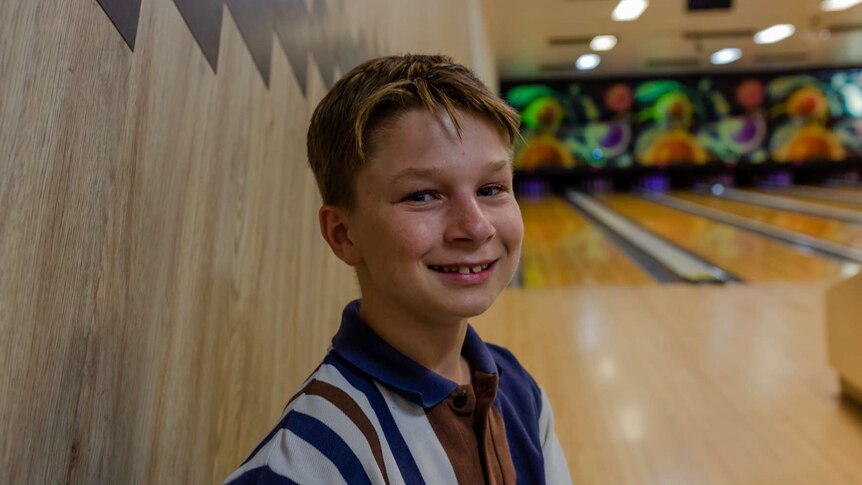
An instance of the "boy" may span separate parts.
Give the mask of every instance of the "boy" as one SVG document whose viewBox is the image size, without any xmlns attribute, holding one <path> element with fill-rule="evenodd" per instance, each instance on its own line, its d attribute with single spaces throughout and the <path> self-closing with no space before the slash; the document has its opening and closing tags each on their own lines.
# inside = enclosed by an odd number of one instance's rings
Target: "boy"
<svg viewBox="0 0 862 485">
<path fill-rule="evenodd" d="M 485 311 L 507 285 L 518 265 L 523 226 L 512 188 L 512 147 L 518 132 L 518 114 L 491 93 L 469 70 L 442 56 L 405 55 L 375 59 L 358 66 L 340 79 L 315 110 L 308 133 L 308 157 L 324 201 L 318 215 L 322 234 L 336 256 L 355 268 L 363 299 L 348 304 L 329 354 L 287 406 L 281 421 L 225 483 L 524 484 L 571 483 L 566 463 L 554 431 L 551 409 L 544 393 L 508 350 L 484 343 L 466 320 Z"/>
</svg>

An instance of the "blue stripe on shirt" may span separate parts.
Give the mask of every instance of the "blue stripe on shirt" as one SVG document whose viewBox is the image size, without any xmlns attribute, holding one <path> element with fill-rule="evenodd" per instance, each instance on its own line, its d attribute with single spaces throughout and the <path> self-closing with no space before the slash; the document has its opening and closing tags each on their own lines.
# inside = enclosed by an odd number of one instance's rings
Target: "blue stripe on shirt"
<svg viewBox="0 0 862 485">
<path fill-rule="evenodd" d="M 258 468 L 253 469 L 243 474 L 228 483 L 230 485 L 299 485 L 286 477 L 277 474 L 267 467 L 263 466 Z"/>
<path fill-rule="evenodd" d="M 286 429 L 315 448 L 335 465 L 347 483 L 352 484 L 372 484 L 360 460 L 341 437 L 321 421 L 311 416 L 292 410 L 288 415 L 287 425 Z"/>
<path fill-rule="evenodd" d="M 537 384 L 520 364 L 512 353 L 506 349 L 491 344 L 487 344 L 497 363 L 502 369 L 495 406 L 501 411 L 505 425 L 510 454 L 516 470 L 518 483 L 545 484 L 544 461 L 539 426 L 539 418 L 542 406 L 541 399 L 541 392 Z"/>
<path fill-rule="evenodd" d="M 243 466 L 254 457 L 265 446 L 270 443 L 272 439 L 276 434 L 280 430 L 285 427 L 286 415 L 263 439 L 255 448 L 251 453 L 242 463 Z"/>
<path fill-rule="evenodd" d="M 380 392 L 373 383 L 358 374 L 348 365 L 335 356 L 331 354 L 326 357 L 325 362 L 334 366 L 345 378 L 351 385 L 365 395 L 376 415 L 405 483 L 412 484 L 426 484 L 412 455 L 397 426 L 385 400 Z"/>
</svg>

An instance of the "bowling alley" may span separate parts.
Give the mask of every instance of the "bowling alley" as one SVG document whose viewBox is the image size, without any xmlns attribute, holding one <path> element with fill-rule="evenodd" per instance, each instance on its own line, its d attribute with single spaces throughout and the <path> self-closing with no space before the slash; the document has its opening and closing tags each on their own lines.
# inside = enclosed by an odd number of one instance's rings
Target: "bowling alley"
<svg viewBox="0 0 862 485">
<path fill-rule="evenodd" d="M 0 13 L 0 484 L 337 484 L 862 485 L 862 0 L 75 0 L 9 0 Z"/>
</svg>

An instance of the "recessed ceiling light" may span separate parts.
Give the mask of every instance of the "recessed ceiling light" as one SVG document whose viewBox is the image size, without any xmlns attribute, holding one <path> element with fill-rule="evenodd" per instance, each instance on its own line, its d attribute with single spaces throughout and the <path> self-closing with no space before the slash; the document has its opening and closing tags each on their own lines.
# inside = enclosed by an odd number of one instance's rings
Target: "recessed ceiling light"
<svg viewBox="0 0 862 485">
<path fill-rule="evenodd" d="M 716 52 L 712 54 L 710 59 L 712 64 L 719 65 L 732 63 L 741 58 L 742 53 L 739 48 L 726 48 Z"/>
<path fill-rule="evenodd" d="M 645 11 L 649 4 L 648 0 L 620 0 L 619 4 L 617 5 L 612 13 L 612 19 L 616 21 L 632 21 L 638 18 Z"/>
<path fill-rule="evenodd" d="M 821 9 L 824 11 L 838 11 L 847 9 L 852 7 L 858 4 L 862 3 L 862 0 L 823 0 L 821 3 Z"/>
<path fill-rule="evenodd" d="M 576 62 L 576 68 L 581 71 L 588 71 L 596 68 L 600 64 L 601 60 L 600 56 L 596 54 L 584 54 L 579 57 Z"/>
<path fill-rule="evenodd" d="M 758 44 L 769 44 L 778 42 L 792 36 L 795 32 L 795 26 L 791 24 L 777 24 L 754 34 L 754 42 Z"/>
<path fill-rule="evenodd" d="M 614 48 L 618 41 L 617 37 L 613 35 L 600 35 L 594 37 L 590 43 L 590 48 L 595 51 L 608 51 Z"/>
</svg>

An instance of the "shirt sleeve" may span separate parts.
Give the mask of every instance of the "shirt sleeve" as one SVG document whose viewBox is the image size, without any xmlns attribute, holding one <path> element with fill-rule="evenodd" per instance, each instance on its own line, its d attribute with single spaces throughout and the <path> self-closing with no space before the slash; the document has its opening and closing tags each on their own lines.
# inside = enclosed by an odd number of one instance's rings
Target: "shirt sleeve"
<svg viewBox="0 0 862 485">
<path fill-rule="evenodd" d="M 321 483 L 344 484 L 344 480 L 334 463 L 321 452 L 305 440 L 285 429 L 280 429 L 250 458 L 224 481 L 222 485 L 257 485 L 261 484 L 284 485 L 294 485 L 298 483 Z"/>
<path fill-rule="evenodd" d="M 546 481 L 547 485 L 571 485 L 572 482 L 567 462 L 554 429 L 554 422 L 553 411 L 549 400 L 543 389 L 541 389 L 541 410 L 539 420 L 539 426 L 542 449 L 544 460 L 544 466 Z"/>
</svg>

